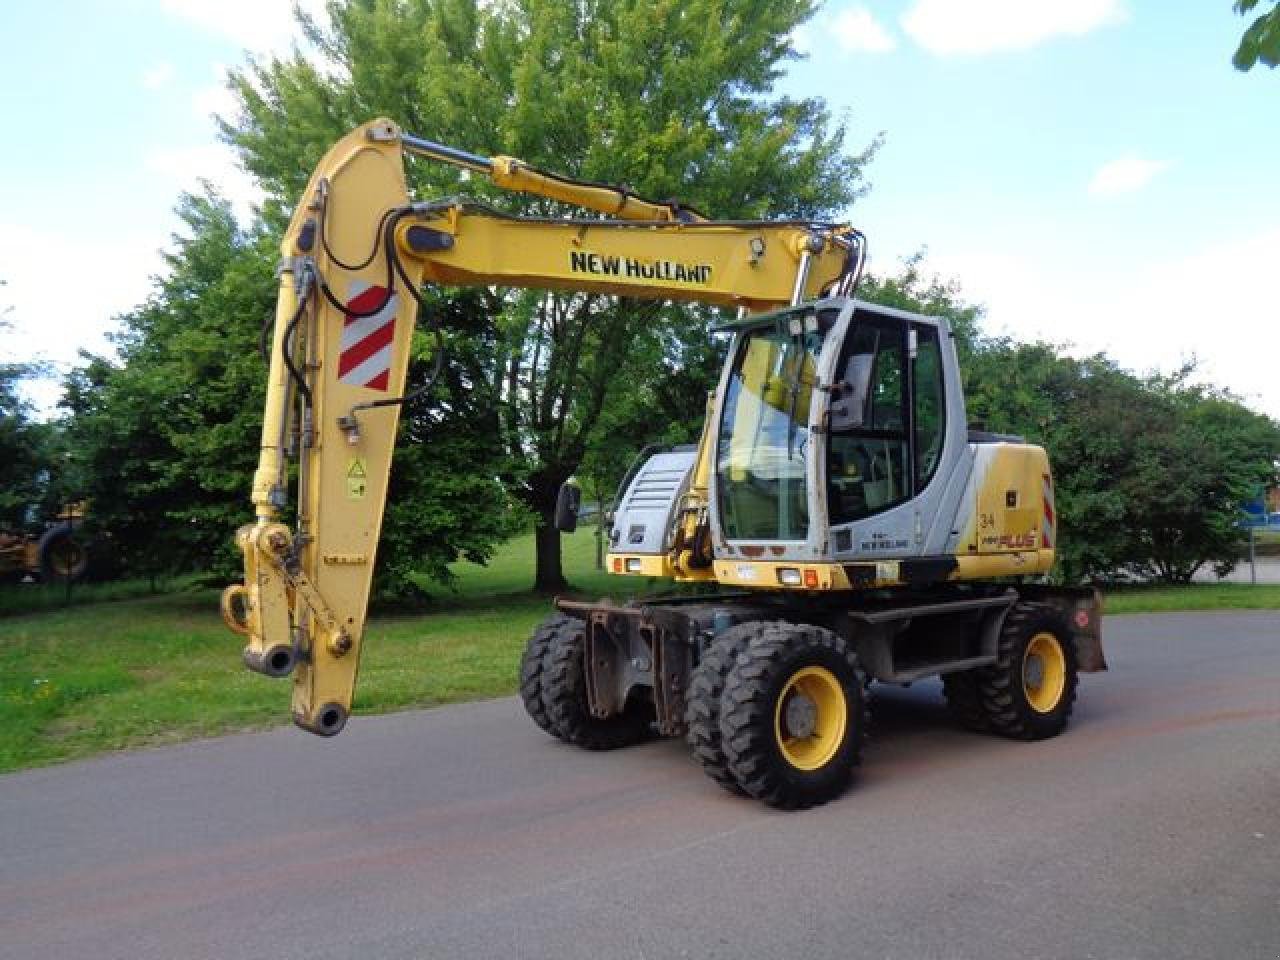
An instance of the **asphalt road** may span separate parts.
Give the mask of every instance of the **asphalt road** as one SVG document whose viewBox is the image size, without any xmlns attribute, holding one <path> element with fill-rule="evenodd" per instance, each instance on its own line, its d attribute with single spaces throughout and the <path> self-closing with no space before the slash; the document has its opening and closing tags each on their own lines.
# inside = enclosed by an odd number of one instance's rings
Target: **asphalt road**
<svg viewBox="0 0 1280 960">
<path fill-rule="evenodd" d="M 288 729 L 156 749 L 0 777 L 0 958 L 440 958 L 444 957 L 1005 958 L 1266 958 L 1280 958 L 1280 616 L 1267 613 L 1113 618 L 1106 624 L 1111 673 L 1084 677 L 1073 729 L 1054 741 L 1027 745 L 960 733 L 946 723 L 936 683 L 878 692 L 875 739 L 856 785 L 844 799 L 808 813 L 782 814 L 730 796 L 702 776 L 677 742 L 595 756 L 556 744 L 532 727 L 512 700 L 354 720 L 342 736 L 328 742 Z"/>
</svg>

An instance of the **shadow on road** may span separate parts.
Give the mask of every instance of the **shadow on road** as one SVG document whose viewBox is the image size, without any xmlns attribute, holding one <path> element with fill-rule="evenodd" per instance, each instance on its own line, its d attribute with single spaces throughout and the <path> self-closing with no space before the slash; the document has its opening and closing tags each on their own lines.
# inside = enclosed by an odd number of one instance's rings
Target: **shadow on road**
<svg viewBox="0 0 1280 960">
<path fill-rule="evenodd" d="M 896 737 L 940 730 L 958 730 L 948 713 L 942 696 L 940 683 L 931 680 L 917 683 L 908 688 L 894 685 L 873 685 L 870 692 L 871 722 L 877 740 L 891 740 Z"/>
</svg>

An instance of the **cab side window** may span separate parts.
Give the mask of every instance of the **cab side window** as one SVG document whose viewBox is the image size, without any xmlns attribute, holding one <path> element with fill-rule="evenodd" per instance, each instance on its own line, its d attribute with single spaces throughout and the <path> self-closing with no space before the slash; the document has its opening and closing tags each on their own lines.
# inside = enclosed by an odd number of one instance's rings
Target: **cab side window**
<svg viewBox="0 0 1280 960">
<path fill-rule="evenodd" d="M 941 354 L 937 327 L 916 325 L 917 352 L 913 362 L 913 410 L 914 414 L 916 490 L 922 490 L 934 475 L 941 457 L 945 424 L 945 400 Z"/>
<path fill-rule="evenodd" d="M 839 365 L 839 396 L 832 401 L 828 453 L 828 486 L 830 523 L 840 524 L 871 515 L 906 500 L 910 496 L 909 445 L 907 429 L 907 374 L 905 328 L 900 320 L 869 316 L 857 319 L 845 343 Z"/>
</svg>

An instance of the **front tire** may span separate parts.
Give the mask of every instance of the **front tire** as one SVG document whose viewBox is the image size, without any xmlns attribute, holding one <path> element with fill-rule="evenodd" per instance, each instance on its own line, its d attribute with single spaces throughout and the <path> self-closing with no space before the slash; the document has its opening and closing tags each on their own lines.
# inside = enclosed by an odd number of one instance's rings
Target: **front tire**
<svg viewBox="0 0 1280 960">
<path fill-rule="evenodd" d="M 567 622 L 550 631 L 543 660 L 540 684 L 542 705 L 554 736 L 588 750 L 610 750 L 639 743 L 650 738 L 655 718 L 651 704 L 638 702 L 628 704 L 622 713 L 606 718 L 593 717 L 589 711 L 584 668 L 586 640 L 584 622 L 566 617 Z"/>
<path fill-rule="evenodd" d="M 797 810 L 830 801 L 845 790 L 859 761 L 868 721 L 864 677 L 855 655 L 837 634 L 819 627 L 778 623 L 758 625 L 758 634 L 737 657 L 728 674 L 721 700 L 721 738 L 730 773 L 745 793 L 773 807 Z"/>
<path fill-rule="evenodd" d="M 743 791 L 730 770 L 723 746 L 721 730 L 721 702 L 729 673 L 737 658 L 768 624 L 756 622 L 735 625 L 717 635 L 705 649 L 698 665 L 692 673 L 686 707 L 687 742 L 706 775 L 731 793 L 741 795 Z"/>
</svg>

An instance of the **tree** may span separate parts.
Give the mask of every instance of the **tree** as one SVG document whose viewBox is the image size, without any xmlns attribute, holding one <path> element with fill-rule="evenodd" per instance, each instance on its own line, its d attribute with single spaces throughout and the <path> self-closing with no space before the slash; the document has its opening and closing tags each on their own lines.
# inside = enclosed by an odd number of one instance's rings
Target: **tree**
<svg viewBox="0 0 1280 960">
<path fill-rule="evenodd" d="M 117 319 L 122 331 L 112 335 L 119 358 L 82 354 L 83 362 L 67 380 L 64 403 L 70 414 L 69 435 L 90 487 L 93 524 L 110 535 L 116 560 L 129 571 L 154 577 L 185 570 L 212 569 L 230 572 L 236 560 L 230 534 L 247 518 L 246 480 L 254 470 L 265 376 L 256 349 L 259 325 L 274 296 L 272 243 L 263 231 L 244 231 L 238 226 L 228 204 L 211 191 L 201 196 L 183 196 L 177 210 L 187 232 L 174 238 L 174 250 L 165 256 L 169 274 L 157 279 L 149 301 Z"/>
<path fill-rule="evenodd" d="M 1184 584 L 1205 564 L 1228 570 L 1239 554 L 1241 505 L 1274 475 L 1274 461 L 1280 453 L 1280 426 L 1223 393 L 1190 384 L 1191 366 L 1170 376 L 1136 377 L 1102 354 L 1075 360 L 1051 345 L 989 340 L 971 359 L 970 411 L 994 430 L 1020 434 L 1047 447 L 1053 467 L 1059 528 L 1059 574 L 1070 583 L 1126 575 Z"/>
<path fill-rule="evenodd" d="M 183 198 L 177 211 L 186 228 L 166 258 L 169 270 L 147 302 L 119 319 L 123 330 L 114 337 L 120 358 L 90 357 L 68 378 L 65 403 L 71 414 L 68 430 L 93 501 L 91 522 L 109 533 L 119 561 L 132 572 L 155 576 L 186 570 L 233 571 L 240 563 L 230 535 L 249 518 L 248 481 L 256 466 L 266 376 L 257 348 L 261 324 L 274 308 L 277 241 L 262 225 L 241 229 L 225 201 L 212 192 Z M 487 506 L 503 496 L 490 470 L 494 445 L 473 430 L 476 419 L 453 367 L 434 391 L 437 427 L 429 458 L 411 431 L 426 419 L 406 418 L 406 451 L 393 475 L 378 577 L 381 593 L 410 593 L 417 572 L 447 581 L 447 565 L 460 554 L 482 560 L 505 530 Z M 413 364 L 419 376 L 426 364 L 420 359 Z"/>
<path fill-rule="evenodd" d="M 34 419 L 32 407 L 22 394 L 21 383 L 43 373 L 44 369 L 38 362 L 0 362 L 0 529 L 26 526 L 33 512 L 37 512 L 52 493 L 50 479 L 50 448 L 53 437 L 53 428 Z M 12 327 L 12 306 L 0 305 L 0 334 Z M 0 280 L 0 288 L 6 281 Z"/>
<path fill-rule="evenodd" d="M 670 0 L 640 5 L 619 0 L 517 0 L 492 4 L 477 0 L 355 0 L 331 5 L 326 23 L 303 19 L 304 31 L 325 62 L 322 68 L 301 55 L 253 65 L 230 76 L 241 114 L 223 124 L 223 133 L 269 192 L 271 215 L 278 220 L 301 192 L 311 167 L 333 140 L 354 125 L 381 114 L 395 118 L 413 131 L 480 152 L 515 154 L 538 166 L 593 180 L 625 184 L 646 196 L 677 197 L 718 217 L 827 216 L 846 207 L 859 193 L 860 173 L 871 152 L 844 155 L 845 130 L 818 100 L 794 100 L 774 94 L 782 62 L 794 56 L 788 37 L 814 11 L 814 0 Z M 491 290 L 467 299 L 493 348 L 472 387 L 494 409 L 511 468 L 503 472 L 514 492 L 537 519 L 537 589 L 548 591 L 563 587 L 558 534 L 551 525 L 558 488 L 580 465 L 620 396 L 647 380 L 673 338 L 688 346 L 707 337 L 698 311 L 610 298 Z M 562 209 L 547 200 L 513 197 L 472 182 L 467 190 L 512 212 L 555 217 Z M 427 164 L 410 169 L 411 186 L 420 197 L 455 192 L 459 184 L 456 172 Z M 701 416 L 700 403 L 680 416 Z"/>
<path fill-rule="evenodd" d="M 1133 490 L 1144 520 L 1138 531 L 1140 552 L 1150 556 L 1145 568 L 1165 582 L 1188 583 L 1200 568 L 1209 564 L 1222 576 L 1235 566 L 1243 548 L 1244 535 L 1240 523 L 1243 505 L 1276 480 L 1275 467 L 1280 450 L 1280 427 L 1268 417 L 1249 410 L 1225 391 L 1188 384 L 1185 379 L 1191 368 L 1170 378 L 1152 378 L 1147 386 L 1167 398 L 1175 413 L 1166 430 L 1170 435 L 1157 468 L 1161 471 L 1163 497 L 1141 497 L 1141 488 Z"/>
<path fill-rule="evenodd" d="M 1248 71 L 1259 61 L 1272 69 L 1280 64 L 1280 0 L 1271 0 L 1272 10 L 1258 15 L 1244 32 L 1233 58 L 1233 63 L 1238 70 Z M 1259 6 L 1259 0 L 1235 0 L 1233 8 L 1237 14 L 1246 15 Z"/>
</svg>

